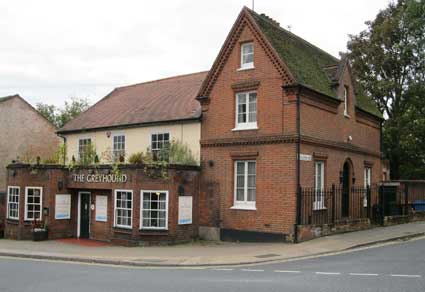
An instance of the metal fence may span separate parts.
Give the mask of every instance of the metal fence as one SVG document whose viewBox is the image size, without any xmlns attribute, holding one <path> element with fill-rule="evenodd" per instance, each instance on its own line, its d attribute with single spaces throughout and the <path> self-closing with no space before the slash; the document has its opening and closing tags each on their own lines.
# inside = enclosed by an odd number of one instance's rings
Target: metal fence
<svg viewBox="0 0 425 292">
<path fill-rule="evenodd" d="M 334 186 L 320 190 L 310 187 L 302 188 L 299 190 L 301 198 L 301 204 L 300 225 L 311 225 L 334 224 L 349 219 L 351 220 L 369 218 L 371 213 L 371 207 L 375 201 L 377 203 L 377 195 L 374 188 L 351 187 L 349 188 L 338 187 Z"/>
<path fill-rule="evenodd" d="M 411 187 L 406 184 L 396 184 L 373 185 L 367 188 L 355 186 L 348 188 L 333 186 L 320 190 L 310 187 L 303 187 L 299 189 L 300 203 L 299 225 L 312 225 L 335 224 L 365 219 L 370 219 L 372 223 L 379 224 L 383 224 L 384 217 L 389 216 L 411 215 L 418 212 L 425 212 L 425 188 Z"/>
</svg>

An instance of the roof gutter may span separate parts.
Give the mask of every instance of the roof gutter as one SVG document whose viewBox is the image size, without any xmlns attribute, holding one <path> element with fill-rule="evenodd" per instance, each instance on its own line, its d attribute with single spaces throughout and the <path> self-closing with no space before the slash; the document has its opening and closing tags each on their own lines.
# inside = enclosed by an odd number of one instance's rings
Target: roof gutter
<svg viewBox="0 0 425 292">
<path fill-rule="evenodd" d="M 60 130 L 56 132 L 58 135 L 63 134 L 71 134 L 89 132 L 99 131 L 106 130 L 110 130 L 130 128 L 145 127 L 174 123 L 190 123 L 196 121 L 200 121 L 201 119 L 201 115 L 198 117 L 188 118 L 184 119 L 168 120 L 163 121 L 147 122 L 142 123 L 126 124 L 109 126 L 89 128 L 85 128 L 69 130 Z"/>
</svg>

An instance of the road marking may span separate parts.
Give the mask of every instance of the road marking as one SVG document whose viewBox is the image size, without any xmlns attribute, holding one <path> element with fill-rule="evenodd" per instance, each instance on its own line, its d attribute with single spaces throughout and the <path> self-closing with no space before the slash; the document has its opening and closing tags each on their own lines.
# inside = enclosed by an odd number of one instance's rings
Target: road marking
<svg viewBox="0 0 425 292">
<path fill-rule="evenodd" d="M 341 275 L 341 273 L 339 272 L 315 272 L 315 274 L 322 275 Z"/>
<path fill-rule="evenodd" d="M 301 273 L 301 271 L 286 270 L 274 270 L 274 272 L 279 273 Z"/>
<path fill-rule="evenodd" d="M 241 271 L 248 272 L 264 272 L 264 270 L 256 269 L 241 269 Z"/>
<path fill-rule="evenodd" d="M 380 274 L 368 273 L 349 273 L 349 275 L 356 276 L 377 276 Z"/>
<path fill-rule="evenodd" d="M 232 271 L 235 269 L 229 268 L 216 268 L 212 270 L 216 271 Z"/>
<path fill-rule="evenodd" d="M 423 276 L 419 275 L 413 275 L 397 274 L 391 274 L 392 277 L 402 277 L 415 278 L 419 278 Z"/>
</svg>

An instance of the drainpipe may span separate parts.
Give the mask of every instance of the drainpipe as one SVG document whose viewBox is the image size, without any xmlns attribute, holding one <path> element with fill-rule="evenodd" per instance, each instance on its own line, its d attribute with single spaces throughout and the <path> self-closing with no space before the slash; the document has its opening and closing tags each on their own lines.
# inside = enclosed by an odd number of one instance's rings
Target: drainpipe
<svg viewBox="0 0 425 292">
<path fill-rule="evenodd" d="M 65 149 L 65 154 L 63 158 L 63 165 L 67 164 L 66 163 L 66 149 L 67 151 L 66 147 L 66 143 L 67 141 L 66 137 L 59 134 L 57 134 L 59 137 L 63 139 L 63 141 Z"/>
<path fill-rule="evenodd" d="M 301 131 L 301 127 L 300 104 L 300 94 L 301 88 L 298 84 L 297 88 L 296 99 L 296 115 L 297 113 L 296 122 L 297 131 L 296 146 L 296 167 L 297 171 L 296 178 L 296 221 L 294 228 L 294 242 L 297 243 L 298 241 L 298 232 L 297 227 L 301 222 L 301 194 L 300 189 L 301 191 L 300 178 L 301 174 L 300 163 L 300 147 Z"/>
</svg>

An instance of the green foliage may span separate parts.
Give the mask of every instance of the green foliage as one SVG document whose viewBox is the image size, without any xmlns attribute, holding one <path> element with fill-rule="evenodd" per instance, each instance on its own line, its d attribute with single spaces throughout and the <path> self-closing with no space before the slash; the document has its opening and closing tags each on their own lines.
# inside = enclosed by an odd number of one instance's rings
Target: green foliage
<svg viewBox="0 0 425 292">
<path fill-rule="evenodd" d="M 143 152 L 138 152 L 131 154 L 128 160 L 130 164 L 143 164 L 145 160 L 145 157 Z"/>
<path fill-rule="evenodd" d="M 82 112 L 88 109 L 90 105 L 88 100 L 83 98 L 71 98 L 70 102 L 66 101 L 63 107 L 57 107 L 53 105 L 43 104 L 45 103 L 38 103 L 35 108 L 47 119 L 58 128 L 62 128 L 65 124 L 77 116 Z"/>
<path fill-rule="evenodd" d="M 44 164 L 63 164 L 66 162 L 67 158 L 67 153 L 66 144 L 62 143 L 58 145 L 58 147 L 53 156 L 44 160 L 43 161 Z"/>
<path fill-rule="evenodd" d="M 84 151 L 81 155 L 78 160 L 78 165 L 86 166 L 91 165 L 96 161 L 97 154 L 95 145 L 94 145 L 90 143 L 86 146 Z"/>
<path fill-rule="evenodd" d="M 375 20 L 366 22 L 369 28 L 352 37 L 348 44 L 349 56 L 356 79 L 365 90 L 367 95 L 372 96 L 386 119 L 383 125 L 383 149 L 391 164 L 391 175 L 392 179 L 405 178 L 424 178 L 425 172 L 425 141 L 423 137 L 425 121 L 423 113 L 425 90 L 425 1 L 407 0 L 400 0 L 396 3 L 390 3 L 388 7 L 377 15 Z"/>
<path fill-rule="evenodd" d="M 192 152 L 188 146 L 187 144 L 184 144 L 179 141 L 172 141 L 169 146 L 169 154 L 168 156 L 169 160 L 168 160 L 170 164 L 187 165 L 198 165 L 198 163 Z"/>
</svg>

